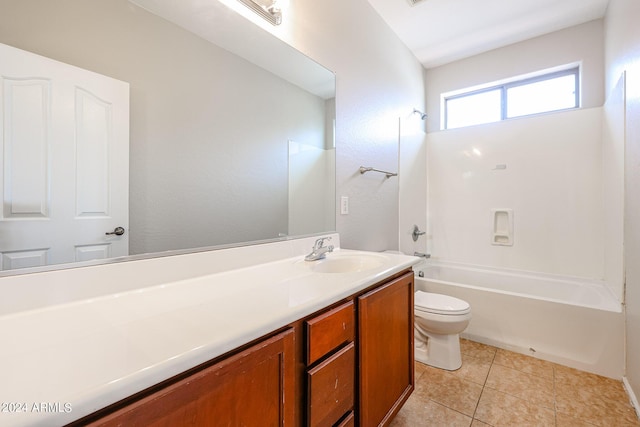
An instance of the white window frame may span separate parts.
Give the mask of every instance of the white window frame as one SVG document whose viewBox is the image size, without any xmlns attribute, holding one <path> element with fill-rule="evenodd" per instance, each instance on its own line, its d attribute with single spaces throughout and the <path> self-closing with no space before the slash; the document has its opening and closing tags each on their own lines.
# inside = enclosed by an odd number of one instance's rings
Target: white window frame
<svg viewBox="0 0 640 427">
<path fill-rule="evenodd" d="M 541 114 L 545 114 L 572 109 L 580 108 L 581 104 L 581 64 L 575 63 L 564 66 L 502 81 L 446 93 L 441 94 L 441 130 L 447 130 L 447 101 L 474 95 L 485 92 L 497 90 L 501 91 L 501 121 L 513 119 L 507 117 L 507 90 L 511 88 L 539 82 L 556 78 L 568 75 L 575 75 L 575 102 L 573 107 L 528 114 L 514 117 L 513 118 L 527 117 Z"/>
</svg>

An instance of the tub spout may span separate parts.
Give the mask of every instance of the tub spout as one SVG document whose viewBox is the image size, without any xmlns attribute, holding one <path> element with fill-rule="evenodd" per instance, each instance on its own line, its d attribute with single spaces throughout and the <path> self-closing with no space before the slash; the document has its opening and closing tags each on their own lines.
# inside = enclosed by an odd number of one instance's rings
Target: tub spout
<svg viewBox="0 0 640 427">
<path fill-rule="evenodd" d="M 413 252 L 415 253 L 413 255 L 418 257 L 422 257 L 426 259 L 428 259 L 432 256 L 429 254 L 417 252 Z"/>
</svg>

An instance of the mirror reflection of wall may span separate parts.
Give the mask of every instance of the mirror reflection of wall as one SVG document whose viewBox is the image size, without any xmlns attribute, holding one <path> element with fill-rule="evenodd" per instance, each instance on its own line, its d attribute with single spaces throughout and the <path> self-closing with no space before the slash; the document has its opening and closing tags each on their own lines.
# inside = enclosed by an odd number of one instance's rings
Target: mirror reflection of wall
<svg viewBox="0 0 640 427">
<path fill-rule="evenodd" d="M 293 235 L 301 235 L 319 233 L 330 228 L 334 222 L 335 210 L 334 192 L 335 184 L 335 149 L 326 149 L 307 144 L 289 141 L 289 198 L 288 225 L 289 233 Z"/>
<path fill-rule="evenodd" d="M 5 0 L 0 7 L 0 42 L 126 82 L 130 84 L 130 205 L 129 254 L 140 254 L 261 240 L 294 234 L 289 228 L 288 214 L 289 210 L 288 141 L 316 144 L 310 137 L 328 140 L 326 123 L 333 121 L 335 101 L 309 92 L 125 0 Z M 318 232 L 335 229 L 333 214 L 323 216 L 323 225 L 311 227 Z M 330 187 L 327 199 L 335 200 L 333 175 L 326 181 Z"/>
</svg>

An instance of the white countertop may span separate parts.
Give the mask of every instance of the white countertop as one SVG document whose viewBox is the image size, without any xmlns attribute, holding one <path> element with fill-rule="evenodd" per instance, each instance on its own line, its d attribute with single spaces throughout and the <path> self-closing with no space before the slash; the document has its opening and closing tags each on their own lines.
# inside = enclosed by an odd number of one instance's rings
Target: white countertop
<svg viewBox="0 0 640 427">
<path fill-rule="evenodd" d="M 365 271 L 346 273 L 319 273 L 312 271 L 314 263 L 297 256 L 178 281 L 21 311 L 0 316 L 0 426 L 53 426 L 68 423 L 218 356 L 310 314 L 416 264 L 420 259 L 409 256 L 385 253 L 380 254 L 366 253 L 381 260 L 380 265 Z M 338 249 L 327 257 L 353 255 L 361 252 Z"/>
</svg>

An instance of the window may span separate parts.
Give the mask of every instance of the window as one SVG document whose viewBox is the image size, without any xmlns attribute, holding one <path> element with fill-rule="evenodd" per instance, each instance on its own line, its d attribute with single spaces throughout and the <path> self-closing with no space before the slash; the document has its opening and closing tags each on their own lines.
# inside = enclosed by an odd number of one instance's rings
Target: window
<svg viewBox="0 0 640 427">
<path fill-rule="evenodd" d="M 449 129 L 494 122 L 511 118 L 579 107 L 579 67 L 571 69 L 550 73 L 535 77 L 510 82 L 464 93 L 444 97 L 444 128 Z"/>
</svg>

